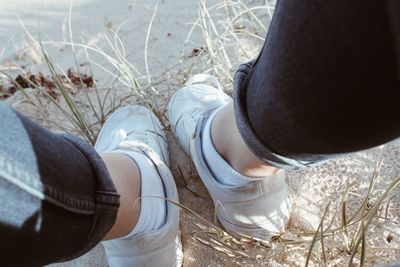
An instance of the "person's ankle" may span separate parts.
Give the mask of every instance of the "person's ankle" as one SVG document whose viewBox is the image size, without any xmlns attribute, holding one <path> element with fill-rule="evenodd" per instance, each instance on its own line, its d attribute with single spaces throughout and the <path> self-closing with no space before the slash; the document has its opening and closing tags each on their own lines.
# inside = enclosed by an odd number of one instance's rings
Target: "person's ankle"
<svg viewBox="0 0 400 267">
<path fill-rule="evenodd" d="M 233 157 L 232 156 L 230 160 L 227 159 L 227 161 L 232 167 L 234 169 L 239 173 L 244 176 L 251 178 L 257 178 L 266 177 L 272 175 L 278 171 L 279 169 L 275 167 L 269 165 L 261 161 L 260 162 L 254 161 L 250 164 L 239 159 L 240 157 L 236 156 L 238 157 Z"/>
<path fill-rule="evenodd" d="M 115 223 L 114 224 L 105 237 L 104 240 L 108 240 L 123 237 L 130 233 L 134 228 L 138 220 L 141 208 L 140 191 L 141 177 L 139 168 L 135 161 L 126 155 L 121 153 L 111 153 L 108 152 L 100 154 L 110 175 L 110 177 L 120 197 L 120 205 Z"/>
<path fill-rule="evenodd" d="M 257 178 L 269 176 L 277 172 L 280 169 L 269 165 L 264 162 L 251 151 L 241 136 L 236 124 L 236 121 L 234 115 L 233 105 L 229 103 L 229 105 L 220 110 L 214 119 L 211 129 L 211 137 L 214 145 L 219 154 L 228 162 L 233 169 L 242 175 L 252 178 Z"/>
</svg>

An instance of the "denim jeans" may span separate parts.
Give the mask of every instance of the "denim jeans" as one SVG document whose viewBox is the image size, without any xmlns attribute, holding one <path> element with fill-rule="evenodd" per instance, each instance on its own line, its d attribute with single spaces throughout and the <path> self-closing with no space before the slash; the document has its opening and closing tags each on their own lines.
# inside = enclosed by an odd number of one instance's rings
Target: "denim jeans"
<svg viewBox="0 0 400 267">
<path fill-rule="evenodd" d="M 53 134 L 20 115 L 4 104 L 0 103 L 0 238 L 1 266 L 41 266 L 46 264 L 75 258 L 85 253 L 98 244 L 113 225 L 115 221 L 119 205 L 119 197 L 102 160 L 92 147 L 81 140 L 71 136 Z"/>
<path fill-rule="evenodd" d="M 239 130 L 246 143 L 253 152 L 269 164 L 287 169 L 312 166 L 337 156 L 383 144 L 400 136 L 400 0 L 383 0 L 378 2 L 369 0 L 304 0 L 300 1 L 280 0 L 277 5 L 264 47 L 256 61 L 243 64 L 236 74 L 234 88 L 235 114 Z"/>
</svg>

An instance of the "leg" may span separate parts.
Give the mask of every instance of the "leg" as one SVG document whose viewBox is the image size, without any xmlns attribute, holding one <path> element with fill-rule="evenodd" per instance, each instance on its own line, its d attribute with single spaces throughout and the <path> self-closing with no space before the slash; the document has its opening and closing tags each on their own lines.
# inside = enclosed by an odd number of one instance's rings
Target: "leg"
<svg viewBox="0 0 400 267">
<path fill-rule="evenodd" d="M 376 146 L 396 138 L 400 135 L 400 110 L 396 100 L 400 97 L 399 77 L 400 17 L 400 6 L 398 1 L 385 0 L 378 5 L 372 1 L 321 1 L 309 0 L 300 2 L 281 0 L 278 4 L 263 50 L 253 66 L 244 65 L 237 74 L 235 88 L 235 111 L 240 132 L 244 140 L 251 150 L 265 162 L 282 167 L 299 166 L 324 160 L 343 154 Z"/>
<path fill-rule="evenodd" d="M 234 114 L 233 103 L 230 103 L 223 108 L 216 116 L 212 124 L 211 133 L 213 143 L 218 152 L 236 171 L 245 176 L 252 177 L 265 177 L 274 174 L 277 170 L 277 168 L 270 166 L 266 164 L 250 150 L 244 141 L 239 132 Z M 231 134 L 226 135 L 226 131 Z"/>
<path fill-rule="evenodd" d="M 0 245 L 3 263 L 8 266 L 36 266 L 74 258 L 85 253 L 97 244 L 106 234 L 114 224 L 119 205 L 119 197 L 103 162 L 91 146 L 74 137 L 55 135 L 40 127 L 3 104 L 0 104 L 0 112 L 2 119 L 0 126 L 0 231 L 1 240 Z"/>
<path fill-rule="evenodd" d="M 169 105 L 169 115 L 173 130 L 180 144 L 192 158 L 200 176 L 217 206 L 218 218 L 227 230 L 262 238 L 268 237 L 283 230 L 290 214 L 284 171 L 274 167 L 286 168 L 308 167 L 339 155 L 378 145 L 398 137 L 400 133 L 400 111 L 396 102 L 400 95 L 398 74 L 400 38 L 399 1 L 387 0 L 378 7 L 371 1 L 326 1 L 308 0 L 299 2 L 286 0 L 279 0 L 264 48 L 255 63 L 243 64 L 237 73 L 235 79 L 234 111 L 227 97 L 218 91 L 219 87 L 214 78 L 202 75 L 192 78 L 186 87 L 178 91 L 172 98 Z M 213 81 L 216 85 L 212 89 L 208 84 Z"/>
<path fill-rule="evenodd" d="M 0 112 L 4 122 L 0 127 L 0 231 L 2 238 L 0 248 L 4 253 L 3 261 L 8 266 L 34 266 L 72 259 L 83 254 L 99 243 L 102 239 L 109 240 L 105 242 L 108 259 L 113 261 L 113 266 L 141 265 L 158 266 L 160 260 L 174 266 L 180 266 L 182 259 L 178 230 L 179 210 L 171 204 L 166 204 L 164 197 L 177 201 L 177 192 L 171 175 L 167 167 L 158 159 L 154 159 L 155 151 L 166 150 L 165 141 L 156 142 L 152 139 L 164 136 L 160 127 L 155 128 L 156 122 L 147 120 L 149 112 L 138 112 L 142 109 L 126 108 L 116 113 L 113 121 L 106 124 L 107 129 L 96 145 L 98 150 L 103 151 L 100 155 L 90 146 L 78 139 L 70 136 L 52 134 L 14 111 L 5 105 L 0 104 Z M 141 132 L 147 137 L 136 141 L 134 137 L 126 136 L 129 140 L 121 140 L 108 130 L 119 132 L 127 129 L 115 127 L 126 125 L 134 129 L 137 119 L 141 120 L 140 127 L 149 127 L 149 133 Z M 132 110 L 123 121 L 117 116 L 127 110 Z M 148 231 L 158 233 L 155 237 L 146 237 Z M 121 256 L 130 263 L 116 259 Z M 136 240 L 136 236 L 147 241 Z M 159 254 L 160 259 L 152 257 Z M 161 243 L 163 250 L 158 249 Z M 140 129 L 134 132 L 145 131 Z"/>
<path fill-rule="evenodd" d="M 134 228 L 138 220 L 140 212 L 141 180 L 140 170 L 136 163 L 129 157 L 123 154 L 111 153 L 103 153 L 105 154 L 100 154 L 105 164 L 118 193 L 120 196 L 120 205 L 115 223 L 103 240 L 108 240 L 122 237 L 128 235 Z M 133 205 L 133 203 L 137 203 L 137 205 Z"/>
</svg>

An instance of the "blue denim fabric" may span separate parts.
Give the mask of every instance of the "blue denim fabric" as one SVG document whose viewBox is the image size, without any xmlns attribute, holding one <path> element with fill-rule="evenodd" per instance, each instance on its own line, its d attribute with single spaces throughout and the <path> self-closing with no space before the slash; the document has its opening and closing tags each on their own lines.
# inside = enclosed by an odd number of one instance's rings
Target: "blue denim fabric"
<svg viewBox="0 0 400 267">
<path fill-rule="evenodd" d="M 0 237 L 0 250 L 2 265 L 7 266 L 40 266 L 50 263 L 68 260 L 80 256 L 95 246 L 105 235 L 114 224 L 119 206 L 119 197 L 103 162 L 100 157 L 91 146 L 76 137 L 52 134 L 16 112 L 6 105 L 0 103 Z"/>
</svg>

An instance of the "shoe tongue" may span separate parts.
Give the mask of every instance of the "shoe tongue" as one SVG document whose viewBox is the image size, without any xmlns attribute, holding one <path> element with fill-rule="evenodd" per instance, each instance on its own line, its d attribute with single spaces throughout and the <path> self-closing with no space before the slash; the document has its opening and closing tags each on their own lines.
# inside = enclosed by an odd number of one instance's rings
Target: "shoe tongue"
<svg viewBox="0 0 400 267">
<path fill-rule="evenodd" d="M 113 138 L 120 137 L 122 138 L 120 139 L 125 139 L 127 135 L 126 131 L 123 129 L 117 129 L 113 131 L 112 134 Z"/>
<path fill-rule="evenodd" d="M 107 145 L 110 150 L 112 150 L 118 147 L 118 146 L 122 141 L 126 139 L 127 135 L 126 131 L 122 129 L 117 129 L 111 132 L 111 138 L 108 144 Z"/>
<path fill-rule="evenodd" d="M 197 109 L 194 109 L 201 112 L 202 113 L 211 111 L 223 105 L 224 99 L 224 93 L 216 90 L 215 89 L 205 85 L 200 85 L 202 86 L 197 87 L 192 90 L 190 90 L 188 95 L 189 99 L 192 99 L 194 103 L 195 102 L 201 103 Z"/>
</svg>

